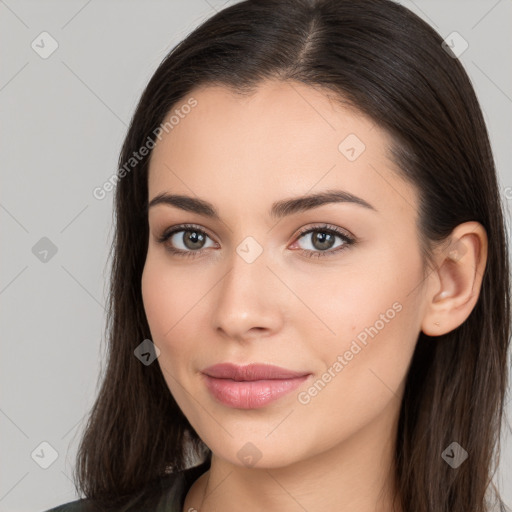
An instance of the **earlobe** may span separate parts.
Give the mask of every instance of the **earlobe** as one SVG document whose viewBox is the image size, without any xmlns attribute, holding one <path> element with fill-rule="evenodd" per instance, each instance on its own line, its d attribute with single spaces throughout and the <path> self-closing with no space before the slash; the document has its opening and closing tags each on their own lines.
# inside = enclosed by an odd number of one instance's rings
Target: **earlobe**
<svg viewBox="0 0 512 512">
<path fill-rule="evenodd" d="M 480 291 L 487 258 L 487 234 L 481 223 L 471 221 L 459 225 L 453 230 L 447 245 L 441 248 L 436 258 L 437 267 L 430 275 L 426 307 L 421 326 L 421 331 L 430 336 L 439 336 L 447 333 L 457 328 L 467 319 L 477 302 Z"/>
</svg>

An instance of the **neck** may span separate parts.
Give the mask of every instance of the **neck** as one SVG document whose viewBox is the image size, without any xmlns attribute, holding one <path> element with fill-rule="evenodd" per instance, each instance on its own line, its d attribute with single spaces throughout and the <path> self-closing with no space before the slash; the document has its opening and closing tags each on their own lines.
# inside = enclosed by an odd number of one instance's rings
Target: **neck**
<svg viewBox="0 0 512 512">
<path fill-rule="evenodd" d="M 317 512 L 328 510 L 368 512 L 400 512 L 399 503 L 393 508 L 392 499 L 395 486 L 394 457 L 397 422 L 398 415 L 386 412 L 335 446 L 326 446 L 324 451 L 284 467 L 244 467 L 213 454 L 210 469 L 195 482 L 186 497 L 184 511 L 195 510 L 201 512 L 210 512 L 217 510 L 232 512 L 240 510 L 242 504 L 244 512 L 254 512 L 264 510 L 286 512 L 302 510 Z"/>
</svg>

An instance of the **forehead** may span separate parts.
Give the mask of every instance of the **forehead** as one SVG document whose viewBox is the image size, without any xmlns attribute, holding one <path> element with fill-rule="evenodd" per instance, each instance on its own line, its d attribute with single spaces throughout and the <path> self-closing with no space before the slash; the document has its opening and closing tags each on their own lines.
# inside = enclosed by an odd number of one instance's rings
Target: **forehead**
<svg viewBox="0 0 512 512">
<path fill-rule="evenodd" d="M 359 112 L 342 107 L 323 91 L 296 82 L 264 81 L 251 95 L 242 95 L 222 86 L 204 86 L 194 90 L 185 98 L 176 104 L 165 119 L 173 118 L 172 128 L 156 146 L 153 157 L 157 159 L 160 153 L 173 151 L 177 158 L 191 148 L 186 144 L 201 143 L 201 152 L 187 152 L 187 162 L 206 157 L 213 153 L 217 161 L 221 156 L 226 160 L 235 159 L 250 153 L 253 160 L 267 160 L 277 164 L 314 156 L 323 160 L 339 156 L 339 143 L 349 134 L 355 135 L 374 151 L 385 151 L 386 133 L 374 130 L 374 123 Z M 172 113 L 178 113 L 191 97 L 197 104 L 189 112 L 178 117 Z"/>
<path fill-rule="evenodd" d="M 296 82 L 267 81 L 262 83 L 251 95 L 239 95 L 222 86 L 208 86 L 195 89 L 172 109 L 165 119 L 174 115 L 172 127 L 157 143 L 152 153 L 149 176 L 149 198 L 166 190 L 213 199 L 220 204 L 239 202 L 239 206 L 265 202 L 331 188 L 342 188 L 357 195 L 372 199 L 375 205 L 397 197 L 413 196 L 412 187 L 398 177 L 388 156 L 388 148 L 391 143 L 391 137 L 370 119 L 354 109 L 344 107 L 325 92 Z M 192 97 L 196 103 L 193 108 L 180 110 Z"/>
</svg>

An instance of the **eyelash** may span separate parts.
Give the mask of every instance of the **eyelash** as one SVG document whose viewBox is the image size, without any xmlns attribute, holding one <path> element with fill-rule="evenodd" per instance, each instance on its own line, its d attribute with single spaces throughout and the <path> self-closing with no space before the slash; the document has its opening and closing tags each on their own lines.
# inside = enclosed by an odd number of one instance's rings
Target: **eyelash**
<svg viewBox="0 0 512 512">
<path fill-rule="evenodd" d="M 339 230 L 338 228 L 330 225 L 324 225 L 311 228 L 304 228 L 297 234 L 296 241 L 305 235 L 311 233 L 319 232 L 332 234 L 341 238 L 345 243 L 334 250 L 316 251 L 301 249 L 300 250 L 306 257 L 311 258 L 329 257 L 338 253 L 348 248 L 355 243 L 355 240 Z M 157 238 L 158 243 L 165 244 L 173 235 L 182 231 L 193 231 L 211 238 L 206 232 L 195 225 L 191 224 L 184 224 L 173 227 L 170 231 L 165 231 L 162 235 Z M 194 251 L 184 251 L 173 247 L 167 244 L 167 250 L 178 257 L 193 258 L 202 253 L 205 249 Z"/>
</svg>

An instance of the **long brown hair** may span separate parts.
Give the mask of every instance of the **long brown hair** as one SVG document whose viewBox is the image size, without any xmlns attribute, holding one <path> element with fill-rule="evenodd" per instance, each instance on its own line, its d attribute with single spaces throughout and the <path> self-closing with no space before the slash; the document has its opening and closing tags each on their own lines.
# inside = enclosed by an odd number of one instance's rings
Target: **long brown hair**
<svg viewBox="0 0 512 512">
<path fill-rule="evenodd" d="M 499 460 L 500 433 L 508 375 L 507 357 L 510 335 L 510 296 L 508 244 L 494 163 L 483 115 L 469 79 L 459 60 L 442 46 L 442 38 L 424 21 L 404 7 L 389 0 L 247 0 L 223 9 L 200 25 L 166 56 L 148 83 L 133 116 L 120 154 L 115 197 L 115 234 L 112 247 L 112 265 L 106 333 L 108 356 L 99 394 L 91 412 L 78 452 L 75 480 L 81 493 L 103 508 L 146 499 L 169 467 L 176 472 L 187 466 L 187 437 L 198 450 L 202 443 L 172 397 L 157 363 L 146 366 L 133 356 L 136 347 L 151 336 L 142 301 L 141 280 L 148 244 L 147 200 L 149 155 L 133 163 L 133 153 L 157 138 L 158 128 L 172 109 L 185 102 L 199 85 L 221 85 L 242 94 L 251 94 L 262 80 L 274 78 L 297 81 L 327 91 L 370 117 L 394 137 L 393 155 L 401 173 L 420 193 L 418 233 L 426 256 L 459 224 L 471 220 L 481 222 L 488 235 L 488 258 L 478 302 L 464 324 L 449 333 L 435 338 L 420 333 L 408 375 L 398 425 L 395 466 L 398 485 L 397 496 L 404 511 L 427 512 L 483 512 L 489 509 L 486 493 Z M 469 460 L 454 470 L 440 455 L 455 440 L 469 453 Z"/>
</svg>

